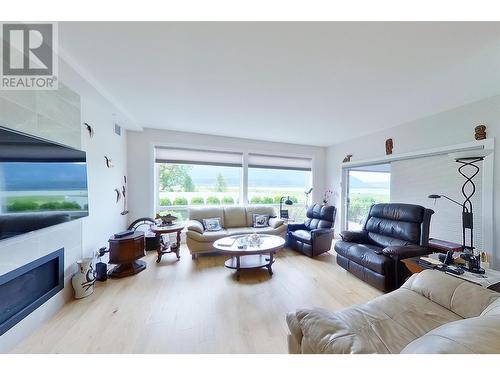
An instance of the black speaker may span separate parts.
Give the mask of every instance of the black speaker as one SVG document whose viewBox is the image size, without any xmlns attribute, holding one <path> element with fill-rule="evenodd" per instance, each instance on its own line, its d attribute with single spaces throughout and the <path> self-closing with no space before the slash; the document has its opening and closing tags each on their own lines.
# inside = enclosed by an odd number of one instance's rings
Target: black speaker
<svg viewBox="0 0 500 375">
<path fill-rule="evenodd" d="M 108 277 L 107 274 L 107 264 L 102 262 L 98 262 L 97 264 L 96 262 L 96 280 L 101 281 L 106 281 Z"/>
</svg>

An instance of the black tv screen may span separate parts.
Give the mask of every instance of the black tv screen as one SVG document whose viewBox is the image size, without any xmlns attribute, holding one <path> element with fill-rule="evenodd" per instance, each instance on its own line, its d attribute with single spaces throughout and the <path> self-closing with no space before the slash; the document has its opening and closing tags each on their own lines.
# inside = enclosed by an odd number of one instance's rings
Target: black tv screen
<svg viewBox="0 0 500 375">
<path fill-rule="evenodd" d="M 0 240 L 88 216 L 88 197 L 86 156 L 85 152 L 5 128 L 0 126 Z"/>
</svg>

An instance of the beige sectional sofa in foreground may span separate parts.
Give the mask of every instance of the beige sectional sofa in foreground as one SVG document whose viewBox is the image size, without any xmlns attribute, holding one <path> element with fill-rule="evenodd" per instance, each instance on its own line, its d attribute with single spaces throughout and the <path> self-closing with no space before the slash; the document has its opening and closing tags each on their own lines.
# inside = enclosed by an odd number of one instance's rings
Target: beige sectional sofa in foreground
<svg viewBox="0 0 500 375">
<path fill-rule="evenodd" d="M 225 206 L 227 207 L 214 206 L 210 207 L 194 207 L 189 209 L 189 221 L 187 222 L 186 243 L 194 260 L 198 254 L 214 252 L 213 243 L 220 238 L 233 235 L 259 233 L 276 235 L 286 237 L 287 227 L 284 221 L 275 217 L 270 219 L 268 227 L 260 228 L 255 228 L 252 226 L 254 214 L 276 216 L 273 206 Z M 201 220 L 220 217 L 223 230 L 214 232 L 209 232 L 205 231 Z"/>
<path fill-rule="evenodd" d="M 400 289 L 376 298 L 368 303 L 333 312 L 322 309 L 306 309 L 287 314 L 287 321 L 290 331 L 288 343 L 290 353 L 315 353 L 322 354 L 364 353 L 403 354 L 424 353 L 431 354 L 450 353 L 463 354 L 472 353 L 481 354 L 500 353 L 500 294 L 436 270 L 428 270 L 412 275 Z"/>
</svg>

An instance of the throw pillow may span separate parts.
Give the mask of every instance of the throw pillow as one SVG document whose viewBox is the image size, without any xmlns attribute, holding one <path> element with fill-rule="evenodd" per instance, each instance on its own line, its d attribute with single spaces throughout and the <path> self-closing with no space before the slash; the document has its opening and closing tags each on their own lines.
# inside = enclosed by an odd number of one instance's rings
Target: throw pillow
<svg viewBox="0 0 500 375">
<path fill-rule="evenodd" d="M 219 218 L 209 218 L 207 219 L 203 219 L 203 224 L 205 231 L 213 232 L 214 231 L 218 231 L 222 230 L 221 221 L 221 219 Z"/>
<path fill-rule="evenodd" d="M 269 215 L 267 215 L 253 214 L 253 227 L 258 228 L 266 227 L 269 226 Z"/>
</svg>

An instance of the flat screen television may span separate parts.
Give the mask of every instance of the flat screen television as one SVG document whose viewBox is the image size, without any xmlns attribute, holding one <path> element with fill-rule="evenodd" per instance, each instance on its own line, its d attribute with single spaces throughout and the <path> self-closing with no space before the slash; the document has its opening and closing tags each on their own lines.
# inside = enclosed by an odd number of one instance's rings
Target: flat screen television
<svg viewBox="0 0 500 375">
<path fill-rule="evenodd" d="M 35 137 L 0 126 L 0 240 L 5 239 L 40 229 L 88 216 L 89 211 L 88 204 L 87 171 L 86 156 L 85 152 Z"/>
</svg>

